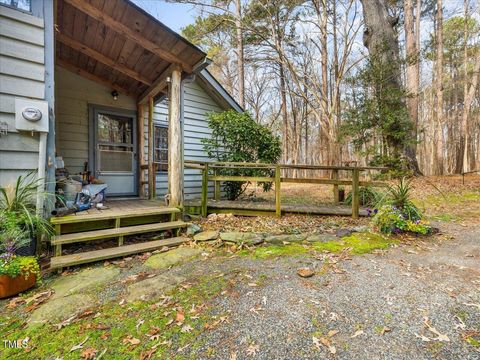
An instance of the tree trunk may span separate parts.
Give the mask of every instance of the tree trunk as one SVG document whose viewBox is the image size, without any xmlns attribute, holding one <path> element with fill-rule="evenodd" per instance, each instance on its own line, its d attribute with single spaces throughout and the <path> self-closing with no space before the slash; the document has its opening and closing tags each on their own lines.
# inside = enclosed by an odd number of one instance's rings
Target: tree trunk
<svg viewBox="0 0 480 360">
<path fill-rule="evenodd" d="M 242 17 L 241 0 L 236 0 L 235 4 L 236 6 L 235 29 L 236 27 L 237 53 L 237 61 L 238 83 L 238 97 L 240 105 L 245 109 L 245 87 L 244 64 L 244 45 L 243 40 Z"/>
<path fill-rule="evenodd" d="M 364 20 L 365 24 L 363 41 L 369 52 L 371 59 L 379 64 L 382 69 L 388 70 L 388 76 L 385 76 L 381 84 L 377 86 L 377 92 L 381 95 L 389 89 L 402 92 L 403 88 L 401 80 L 401 73 L 398 41 L 394 27 L 399 19 L 388 16 L 385 0 L 361 0 L 363 8 Z M 392 136 L 388 136 L 387 141 L 395 156 L 399 156 L 403 154 L 408 162 L 408 167 L 417 174 L 420 173 L 414 147 L 410 146 L 405 146 Z M 398 106 L 403 107 L 407 107 L 401 100 Z M 411 139 L 415 139 L 415 134 L 411 134 Z M 397 125 L 393 123 L 393 128 Z"/>
<path fill-rule="evenodd" d="M 439 175 L 443 174 L 444 170 L 444 158 L 443 151 L 444 153 L 443 116 L 443 42 L 443 15 L 442 0 L 437 0 L 436 22 L 437 26 L 436 31 L 436 84 L 435 88 L 436 96 L 436 101 L 434 105 L 434 117 L 436 133 L 435 142 L 436 140 L 436 153 L 437 157 L 435 165 L 436 169 L 435 173 Z"/>
</svg>

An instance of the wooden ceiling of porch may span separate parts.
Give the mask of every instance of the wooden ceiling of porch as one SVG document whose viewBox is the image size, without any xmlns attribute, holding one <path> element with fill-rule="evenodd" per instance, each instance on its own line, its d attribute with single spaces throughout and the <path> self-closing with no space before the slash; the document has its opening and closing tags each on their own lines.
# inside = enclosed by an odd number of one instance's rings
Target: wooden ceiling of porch
<svg viewBox="0 0 480 360">
<path fill-rule="evenodd" d="M 146 96 L 155 96 L 164 84 L 172 66 L 180 66 L 184 72 L 191 73 L 196 65 L 205 60 L 207 55 L 128 0 L 57 0 L 56 29 L 56 60 L 57 64 L 80 75 L 134 97 L 140 100 Z"/>
</svg>

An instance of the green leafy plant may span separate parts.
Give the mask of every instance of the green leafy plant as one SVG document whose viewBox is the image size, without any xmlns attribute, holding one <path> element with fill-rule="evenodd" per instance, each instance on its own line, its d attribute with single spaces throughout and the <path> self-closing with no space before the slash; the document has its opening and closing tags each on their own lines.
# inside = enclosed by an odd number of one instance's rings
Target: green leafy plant
<svg viewBox="0 0 480 360">
<path fill-rule="evenodd" d="M 41 281 L 40 268 L 38 263 L 35 257 L 31 256 L 15 256 L 10 257 L 0 257 L 0 275 L 6 275 L 12 278 L 19 276 L 24 276 L 26 280 L 31 274 L 35 274 L 38 283 Z"/>
<path fill-rule="evenodd" d="M 372 187 L 368 186 L 369 187 L 360 187 L 359 190 L 359 199 L 360 205 L 365 206 L 369 206 L 374 207 L 382 197 L 382 195 Z M 352 205 L 352 192 L 350 191 L 347 195 L 345 199 L 345 203 L 348 205 Z"/>
<path fill-rule="evenodd" d="M 401 210 L 403 215 L 408 219 L 414 221 L 420 220 L 422 217 L 420 210 L 415 206 L 411 200 L 412 180 L 404 177 L 395 185 L 389 186 L 387 191 L 388 197 L 388 203 L 396 207 Z"/>
<path fill-rule="evenodd" d="M 42 196 L 47 198 L 47 194 L 38 190 L 39 180 L 36 176 L 36 172 L 32 172 L 24 176 L 19 176 L 15 183 L 0 188 L 0 212 L 15 213 L 18 221 L 17 224 L 34 234 L 52 234 L 52 228 L 48 220 L 37 214 L 36 203 L 37 196 Z M 0 224 L 0 230 L 4 227 Z"/>
<path fill-rule="evenodd" d="M 248 113 L 240 113 L 230 110 L 219 113 L 210 113 L 208 116 L 209 125 L 212 130 L 212 136 L 208 139 L 202 139 L 205 151 L 211 159 L 221 162 L 277 163 L 280 158 L 281 152 L 280 140 L 268 128 L 257 123 L 254 120 Z M 219 174 L 225 176 L 265 176 L 270 177 L 274 175 L 274 169 L 237 169 L 220 169 Z M 233 200 L 239 197 L 245 190 L 249 183 L 235 182 L 225 182 L 224 190 L 228 199 Z M 262 183 L 264 191 L 270 190 L 272 186 L 271 182 L 266 183 Z"/>
<path fill-rule="evenodd" d="M 384 205 L 377 210 L 373 219 L 373 223 L 382 233 L 391 234 L 399 234 L 405 232 L 415 233 L 425 235 L 431 232 L 431 228 L 427 222 L 420 220 L 422 219 L 412 220 L 407 218 L 401 209 L 393 205 Z"/>
</svg>

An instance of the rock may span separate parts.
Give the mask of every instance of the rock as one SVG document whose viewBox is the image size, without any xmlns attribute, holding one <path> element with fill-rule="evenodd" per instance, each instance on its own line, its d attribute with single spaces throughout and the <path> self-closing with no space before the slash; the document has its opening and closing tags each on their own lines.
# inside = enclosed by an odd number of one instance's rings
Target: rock
<svg viewBox="0 0 480 360">
<path fill-rule="evenodd" d="M 184 281 L 186 281 L 184 277 L 183 277 L 170 274 L 166 275 L 158 275 L 154 277 L 143 280 L 129 285 L 127 289 L 128 293 L 126 300 L 129 302 L 140 300 L 148 300 L 159 296 L 168 291 L 173 289 L 179 284 Z"/>
<path fill-rule="evenodd" d="M 296 235 L 294 234 L 292 235 L 272 235 L 265 238 L 265 242 L 272 244 L 282 244 L 285 242 L 301 242 L 305 240 L 306 240 L 306 236 L 301 234 Z"/>
<path fill-rule="evenodd" d="M 186 235 L 194 235 L 200 232 L 202 229 L 199 225 L 195 224 L 192 224 L 187 227 Z"/>
<path fill-rule="evenodd" d="M 28 327 L 37 327 L 48 321 L 54 323 L 66 319 L 95 305 L 95 301 L 93 296 L 84 294 L 76 294 L 62 297 L 58 297 L 55 299 L 51 299 L 32 312 L 30 319 L 28 321 Z"/>
<path fill-rule="evenodd" d="M 360 233 L 369 232 L 370 230 L 368 226 L 356 226 L 351 229 L 352 232 L 358 232 Z"/>
<path fill-rule="evenodd" d="M 345 228 L 341 228 L 336 230 L 336 236 L 340 238 L 343 237 L 350 236 L 352 233 L 353 232 L 349 229 Z"/>
<path fill-rule="evenodd" d="M 181 247 L 179 248 L 173 249 L 166 252 L 154 255 L 149 258 L 145 261 L 144 265 L 156 269 L 164 269 L 190 259 L 200 254 L 203 250 L 199 249 L 185 247 Z"/>
<path fill-rule="evenodd" d="M 264 240 L 262 235 L 254 233 L 246 232 L 227 232 L 223 233 L 220 233 L 221 240 L 238 244 L 257 245 L 261 244 Z"/>
<path fill-rule="evenodd" d="M 312 277 L 314 275 L 314 271 L 309 268 L 301 268 L 297 270 L 297 274 L 301 277 L 305 278 Z"/>
<path fill-rule="evenodd" d="M 55 292 L 52 298 L 53 299 L 62 297 L 77 293 L 84 293 L 89 290 L 93 290 L 111 282 L 120 273 L 120 269 L 113 267 L 96 267 L 77 272 L 71 275 L 60 277 L 53 281 L 51 287 Z"/>
<path fill-rule="evenodd" d="M 204 231 L 195 235 L 194 238 L 195 241 L 203 241 L 214 240 L 218 238 L 219 234 L 219 232 L 217 231 Z"/>
<path fill-rule="evenodd" d="M 327 242 L 337 240 L 336 236 L 331 234 L 320 234 L 316 235 L 312 235 L 306 238 L 308 239 L 305 239 L 309 242 Z"/>
</svg>

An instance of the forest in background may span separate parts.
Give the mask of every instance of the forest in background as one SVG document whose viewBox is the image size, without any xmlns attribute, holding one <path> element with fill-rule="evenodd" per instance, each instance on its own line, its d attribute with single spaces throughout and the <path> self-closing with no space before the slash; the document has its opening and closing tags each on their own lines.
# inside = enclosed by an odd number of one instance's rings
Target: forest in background
<svg viewBox="0 0 480 360">
<path fill-rule="evenodd" d="M 182 29 L 182 35 L 206 51 L 214 63 L 208 68 L 256 121 L 269 127 L 282 141 L 282 162 L 294 164 L 336 165 L 349 163 L 399 166 L 427 175 L 453 174 L 480 168 L 480 91 L 478 87 L 480 67 L 480 5 L 474 0 L 404 0 L 271 0 L 174 0 L 195 5 L 198 11 L 195 23 Z"/>
</svg>

